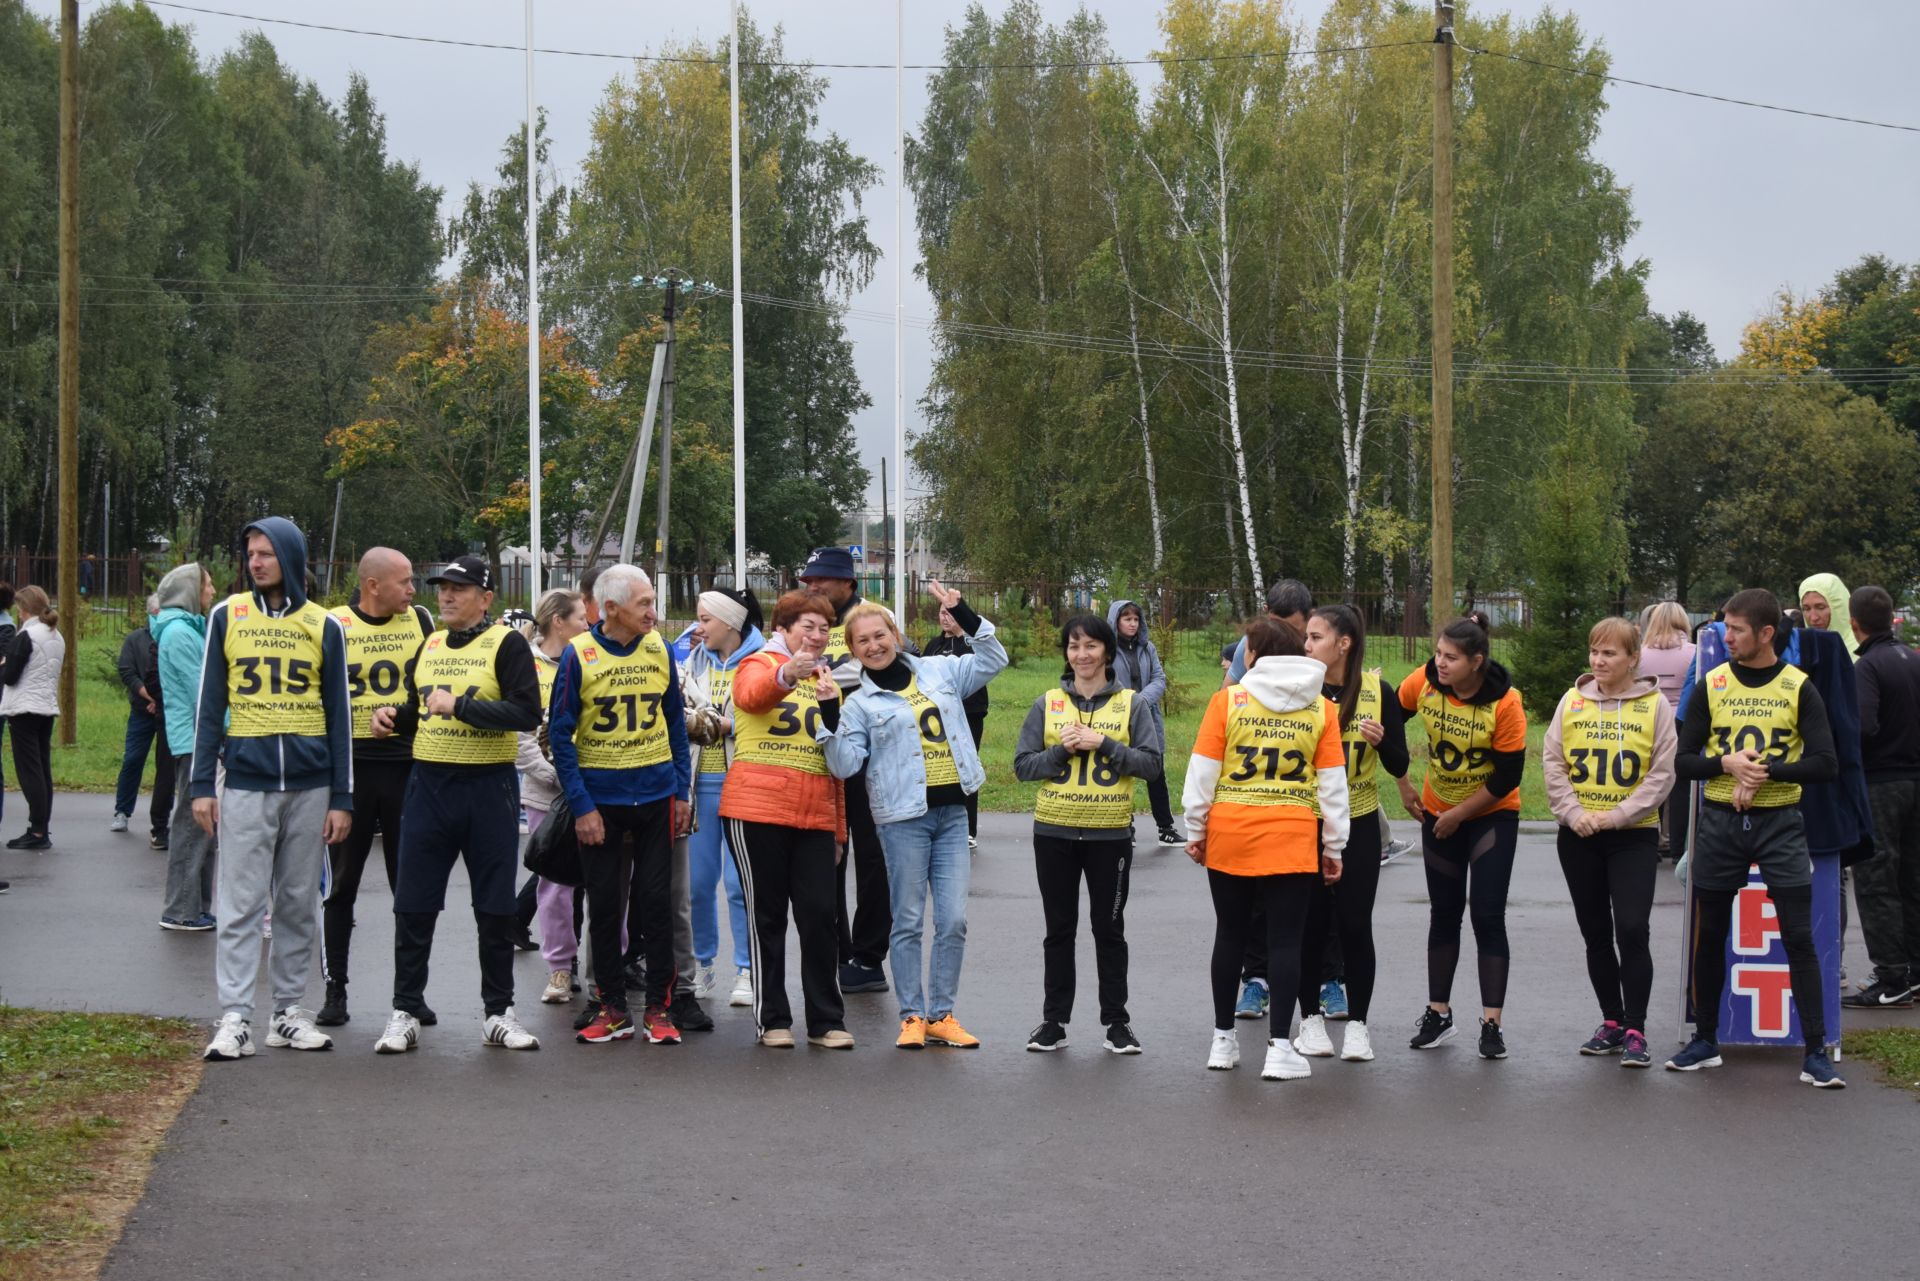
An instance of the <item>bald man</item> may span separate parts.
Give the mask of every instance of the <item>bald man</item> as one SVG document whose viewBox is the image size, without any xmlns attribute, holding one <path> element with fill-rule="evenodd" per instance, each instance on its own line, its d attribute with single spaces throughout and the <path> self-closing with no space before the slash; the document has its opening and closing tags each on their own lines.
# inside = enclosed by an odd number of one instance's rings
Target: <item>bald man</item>
<svg viewBox="0 0 1920 1281">
<path fill-rule="evenodd" d="M 358 567 L 358 602 L 332 610 L 344 633 L 353 729 L 353 824 L 345 841 L 329 847 L 330 887 L 324 903 L 323 942 L 326 996 L 315 1023 L 333 1027 L 347 1023 L 348 958 L 358 889 L 377 832 L 380 836 L 389 887 L 396 885 L 402 799 L 412 768 L 412 736 L 372 737 L 371 722 L 375 709 L 405 703 L 407 682 L 425 638 L 435 629 L 431 614 L 415 604 L 414 570 L 408 558 L 392 548 L 375 547 L 363 554 Z"/>
</svg>

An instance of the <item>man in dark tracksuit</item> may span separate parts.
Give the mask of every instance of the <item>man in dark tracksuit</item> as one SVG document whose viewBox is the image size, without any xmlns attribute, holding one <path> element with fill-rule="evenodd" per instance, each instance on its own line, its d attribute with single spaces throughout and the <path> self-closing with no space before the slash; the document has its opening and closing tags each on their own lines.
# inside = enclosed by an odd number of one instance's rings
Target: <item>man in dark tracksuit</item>
<svg viewBox="0 0 1920 1281">
<path fill-rule="evenodd" d="M 350 944 L 358 891 L 376 835 L 381 841 L 389 889 L 398 887 L 397 858 L 402 828 L 402 801 L 412 767 L 412 735 L 374 738 L 371 725 L 374 711 L 383 706 L 398 706 L 405 697 L 405 681 L 427 636 L 434 630 L 432 615 L 414 604 L 413 568 L 406 556 L 390 548 L 374 547 L 363 555 L 358 565 L 359 589 L 355 602 L 331 611 L 343 630 L 353 717 L 354 819 L 346 840 L 329 847 L 330 881 L 323 914 L 323 950 L 326 996 L 315 1023 L 334 1027 L 348 1022 L 347 995 Z M 437 1021 L 431 1011 L 423 1009 L 420 1021 L 429 1026 Z"/>
<path fill-rule="evenodd" d="M 1843 998 L 1842 1004 L 1858 1008 L 1909 1007 L 1920 990 L 1920 655 L 1893 635 L 1893 600 L 1884 588 L 1869 586 L 1856 589 L 1850 597 L 1851 627 L 1859 643 L 1855 663 L 1863 762 L 1874 827 L 1874 855 L 1852 868 L 1856 903 L 1867 952 L 1876 969 L 1872 984 Z"/>
<path fill-rule="evenodd" d="M 518 837 L 517 733 L 536 729 L 542 713 L 537 673 L 530 649 L 522 635 L 489 617 L 493 593 L 489 566 L 481 556 L 462 556 L 435 576 L 442 628 L 428 637 L 405 678 L 406 703 L 376 709 L 371 722 L 373 736 L 413 735 L 415 763 L 405 791 L 395 904 L 395 1007 L 375 1048 L 379 1054 L 402 1053 L 417 1046 L 433 936 L 454 861 L 464 859 L 471 887 L 485 1010 L 483 1044 L 511 1049 L 538 1050 L 538 1040 L 520 1025 L 513 1013 L 513 936 Z"/>
<path fill-rule="evenodd" d="M 838 922 L 840 934 L 840 988 L 846 993 L 887 991 L 889 985 L 882 967 L 889 945 L 892 923 L 889 885 L 884 855 L 872 815 L 863 771 L 845 781 L 849 850 L 838 866 Z M 826 597 L 836 608 L 835 620 L 822 658 L 832 666 L 834 678 L 844 692 L 859 687 L 861 665 L 848 652 L 843 619 L 860 602 L 851 554 L 845 547 L 831 546 L 814 549 L 799 576 L 803 586 Z M 855 908 L 850 914 L 847 903 L 846 883 L 849 864 L 855 868 Z"/>
<path fill-rule="evenodd" d="M 1716 1036 L 1727 971 L 1726 949 L 1735 897 L 1748 883 L 1748 867 L 1757 865 L 1775 907 L 1806 1051 L 1800 1081 L 1827 1089 L 1845 1086 L 1826 1053 L 1825 1001 L 1812 925 L 1812 863 L 1799 804 L 1802 784 L 1832 781 L 1838 774 L 1838 758 L 1824 705 L 1812 682 L 1782 659 L 1773 642 L 1785 625 L 1777 599 L 1763 588 L 1737 592 L 1726 604 L 1726 642 L 1730 659 L 1694 685 L 1679 731 L 1675 766 L 1679 778 L 1706 782 L 1691 856 L 1693 1040 L 1665 1064 L 1669 1070 L 1690 1071 L 1721 1066 Z"/>
</svg>

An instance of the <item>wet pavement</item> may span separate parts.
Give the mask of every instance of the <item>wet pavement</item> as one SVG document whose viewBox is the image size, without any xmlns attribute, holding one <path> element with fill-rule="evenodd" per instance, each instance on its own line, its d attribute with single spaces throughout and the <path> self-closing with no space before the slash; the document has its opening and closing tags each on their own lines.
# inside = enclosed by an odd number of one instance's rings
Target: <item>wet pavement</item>
<svg viewBox="0 0 1920 1281">
<path fill-rule="evenodd" d="M 1513 957 L 1506 1061 L 1479 1061 L 1469 1034 L 1430 1054 L 1404 1048 L 1424 995 L 1425 890 L 1417 857 L 1384 869 L 1376 921 L 1381 957 L 1372 1064 L 1315 1059 L 1310 1081 L 1261 1082 L 1258 1024 L 1241 1024 L 1245 1057 L 1237 1073 L 1207 1073 L 1209 908 L 1204 874 L 1177 851 L 1141 850 L 1129 905 L 1134 1027 L 1147 1052 L 1125 1059 L 1101 1051 L 1090 940 L 1081 932 L 1079 1017 L 1065 1053 L 1023 1052 L 1039 1013 L 1041 916 L 1024 818 L 988 815 L 975 868 L 959 1016 L 986 1044 L 978 1051 L 897 1052 L 890 995 L 848 997 L 854 1053 L 755 1047 L 749 1012 L 708 1001 L 719 1028 L 676 1047 L 574 1044 L 570 1010 L 537 1003 L 545 972 L 537 952 L 518 955 L 519 1013 L 545 1044 L 531 1055 L 482 1047 L 473 926 L 457 873 L 427 996 L 442 1018 L 413 1055 L 375 1057 L 391 968 L 390 891 L 376 869 L 362 886 L 352 1019 L 329 1054 L 266 1050 L 241 1063 L 213 1064 L 177 1123 L 105 1275 L 118 1281 L 234 1273 L 273 1277 L 460 1278 L 606 1272 L 644 1276 L 965 1274 L 978 1277 L 1511 1275 L 1810 1275 L 1914 1276 L 1914 1235 L 1871 1218 L 1886 1190 L 1908 1187 L 1920 1141 L 1920 1106 L 1849 1062 L 1850 1090 L 1823 1093 L 1797 1084 L 1797 1056 L 1735 1049 L 1719 1073 L 1630 1072 L 1572 1051 L 1598 1021 L 1550 836 L 1524 836 L 1508 914 Z M 166 856 L 106 829 L 109 797 L 60 796 L 51 854 L 0 851 L 0 997 L 11 1004 L 210 1016 L 212 938 L 157 930 Z M 1679 886 L 1664 877 L 1654 920 L 1656 1058 L 1677 1043 Z M 1920 1013 L 1848 1014 L 1848 1025 L 1920 1021 Z M 1455 991 L 1463 1011 L 1476 1002 L 1470 955 Z M 1848 965 L 1865 972 L 1856 932 Z"/>
</svg>

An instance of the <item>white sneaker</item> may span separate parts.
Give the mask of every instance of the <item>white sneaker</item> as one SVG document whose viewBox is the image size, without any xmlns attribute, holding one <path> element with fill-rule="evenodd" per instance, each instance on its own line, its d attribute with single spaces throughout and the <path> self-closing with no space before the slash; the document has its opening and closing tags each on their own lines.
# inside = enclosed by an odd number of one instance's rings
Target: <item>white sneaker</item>
<svg viewBox="0 0 1920 1281">
<path fill-rule="evenodd" d="M 751 970 L 742 968 L 737 971 L 736 979 L 729 998 L 729 1005 L 733 1007 L 750 1007 L 753 1002 L 753 988 Z"/>
<path fill-rule="evenodd" d="M 110 831 L 118 833 L 126 832 L 129 827 L 129 815 L 115 812 L 110 823 Z"/>
<path fill-rule="evenodd" d="M 1231 1070 L 1237 1067 L 1240 1057 L 1237 1033 L 1232 1030 L 1223 1031 L 1214 1030 L 1207 1065 L 1208 1070 Z"/>
<path fill-rule="evenodd" d="M 717 975 L 715 966 L 711 964 L 697 965 L 693 986 L 693 994 L 696 999 L 704 1000 L 710 998 L 717 989 Z"/>
<path fill-rule="evenodd" d="M 1294 1042 L 1294 1047 L 1300 1055 L 1311 1057 L 1333 1057 L 1335 1051 L 1327 1032 L 1324 1016 L 1316 1014 L 1302 1019 L 1298 1035 Z"/>
<path fill-rule="evenodd" d="M 1270 1080 L 1304 1079 L 1310 1076 L 1310 1067 L 1305 1058 L 1296 1051 L 1290 1041 L 1284 1038 L 1274 1038 L 1269 1041 L 1265 1063 L 1261 1074 L 1263 1079 Z"/>
<path fill-rule="evenodd" d="M 540 998 L 543 1003 L 558 1004 L 570 1003 L 571 996 L 571 974 L 569 970 L 557 969 L 550 972 L 549 982 L 543 991 Z"/>
<path fill-rule="evenodd" d="M 375 1045 L 375 1052 L 379 1054 L 399 1054 L 413 1050 L 418 1046 L 420 1025 L 417 1018 L 408 1012 L 396 1009 L 391 1012 L 385 1029 Z"/>
<path fill-rule="evenodd" d="M 331 1037 L 316 1028 L 313 1014 L 300 1006 L 292 1006 L 274 1015 L 265 1042 L 271 1048 L 291 1048 L 299 1050 L 330 1050 L 333 1045 Z"/>
<path fill-rule="evenodd" d="M 1349 1021 L 1346 1027 L 1340 1056 L 1344 1061 L 1359 1062 L 1373 1061 L 1374 1057 L 1366 1024 L 1362 1022 Z"/>
<path fill-rule="evenodd" d="M 540 1046 L 537 1038 L 519 1023 L 511 1006 L 501 1014 L 488 1016 L 483 1027 L 483 1043 L 489 1046 L 496 1046 L 514 1050 L 538 1050 Z"/>
<path fill-rule="evenodd" d="M 204 1059 L 210 1061 L 236 1060 L 256 1054 L 256 1047 L 251 1036 L 250 1021 L 235 1013 L 226 1013 L 215 1027 L 214 1034 L 203 1054 Z"/>
</svg>

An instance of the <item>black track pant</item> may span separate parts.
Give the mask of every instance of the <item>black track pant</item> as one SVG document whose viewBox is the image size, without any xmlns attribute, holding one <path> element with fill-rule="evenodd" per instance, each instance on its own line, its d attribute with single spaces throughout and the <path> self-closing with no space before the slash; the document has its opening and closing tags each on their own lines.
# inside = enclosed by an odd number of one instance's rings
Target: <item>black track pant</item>
<svg viewBox="0 0 1920 1281">
<path fill-rule="evenodd" d="M 1557 837 L 1558 853 L 1585 948 L 1587 969 L 1603 1018 L 1640 1032 L 1645 1030 L 1654 964 L 1649 945 L 1649 922 L 1659 861 L 1657 828 L 1604 830 L 1584 838 L 1563 826 Z"/>
<path fill-rule="evenodd" d="M 621 946 L 622 925 L 629 912 L 629 899 L 645 927 L 646 1006 L 667 1006 L 675 975 L 672 927 L 670 798 L 639 805 L 597 805 L 605 827 L 603 844 L 580 847 L 587 899 L 588 931 L 595 982 L 605 1003 L 624 1012 L 628 1007 Z"/>
<path fill-rule="evenodd" d="M 1255 904 L 1264 909 L 1269 973 L 1277 991 L 1294 992 L 1298 987 L 1306 917 L 1314 883 L 1320 879 L 1319 872 L 1240 877 L 1209 868 L 1208 878 L 1216 915 L 1216 933 L 1210 968 L 1216 1030 L 1232 1029 L 1240 971 Z M 1287 1038 L 1291 1029 L 1292 1002 L 1274 1000 L 1269 1007 L 1272 1038 Z"/>
<path fill-rule="evenodd" d="M 1726 979 L 1726 951 L 1736 890 L 1694 889 L 1692 899 L 1692 997 L 1697 1037 L 1717 1043 L 1719 1013 Z M 1817 951 L 1811 928 L 1812 886 L 1769 888 L 1789 965 L 1792 995 L 1800 1017 L 1805 1045 L 1810 1049 L 1822 1048 L 1826 1041 L 1824 997 Z"/>
<path fill-rule="evenodd" d="M 389 890 L 396 888 L 403 797 L 412 767 L 412 760 L 356 760 L 354 764 L 354 806 L 348 839 L 328 848 L 330 880 L 323 911 L 323 962 L 327 985 L 344 987 L 348 983 L 350 942 L 357 896 L 378 828 Z"/>
<path fill-rule="evenodd" d="M 10 717 L 13 737 L 13 756 L 18 784 L 26 800 L 28 812 L 28 831 L 38 835 L 48 834 L 53 793 L 50 750 L 54 717 L 31 713 L 17 713 Z"/>
<path fill-rule="evenodd" d="M 846 805 L 850 847 L 836 871 L 838 889 L 837 916 L 839 960 L 877 968 L 888 954 L 892 925 L 890 891 L 885 856 L 872 815 L 863 774 L 846 780 Z M 848 867 L 852 867 L 855 880 L 855 901 L 850 912 L 847 899 Z"/>
<path fill-rule="evenodd" d="M 1337 930 L 1338 946 L 1343 955 L 1350 1019 L 1366 1022 L 1375 985 L 1376 955 L 1372 929 L 1372 918 L 1380 874 L 1378 811 L 1353 819 L 1340 882 L 1329 887 L 1316 875 L 1309 904 L 1302 953 L 1307 962 L 1301 966 L 1297 991 L 1302 1018 L 1320 1013 L 1320 989 L 1330 933 Z"/>
<path fill-rule="evenodd" d="M 968 818 L 968 836 L 978 838 L 978 793 L 967 793 L 965 797 L 965 806 Z M 970 712 L 967 716 L 969 732 L 977 752 L 983 742 L 985 714 L 976 715 Z"/>
<path fill-rule="evenodd" d="M 1046 927 L 1043 944 L 1044 988 L 1043 1019 L 1064 1025 L 1071 1021 L 1076 987 L 1076 940 L 1081 879 L 1085 879 L 1088 892 L 1088 917 L 1094 945 L 1102 1026 L 1128 1022 L 1128 948 L 1124 932 L 1124 911 L 1128 896 L 1133 849 L 1125 829 L 1118 830 L 1116 839 L 1076 840 L 1038 834 L 1034 836 L 1036 870 Z"/>
<path fill-rule="evenodd" d="M 750 951 L 756 1025 L 759 1030 L 792 1028 L 793 1018 L 786 987 L 786 933 L 789 905 L 799 942 L 802 986 L 809 1037 L 845 1028 L 843 997 L 838 984 L 834 905 L 834 833 L 727 819 L 727 834 L 753 928 Z"/>
<path fill-rule="evenodd" d="M 1429 1003 L 1450 1006 L 1452 985 L 1459 958 L 1463 914 L 1471 917 L 1476 944 L 1482 1005 L 1495 1010 L 1504 1006 L 1511 957 L 1504 917 L 1517 844 L 1518 813 L 1502 811 L 1468 820 L 1445 839 L 1436 837 L 1431 813 L 1422 824 L 1424 863 L 1430 901 L 1430 922 L 1428 943 Z"/>
</svg>

